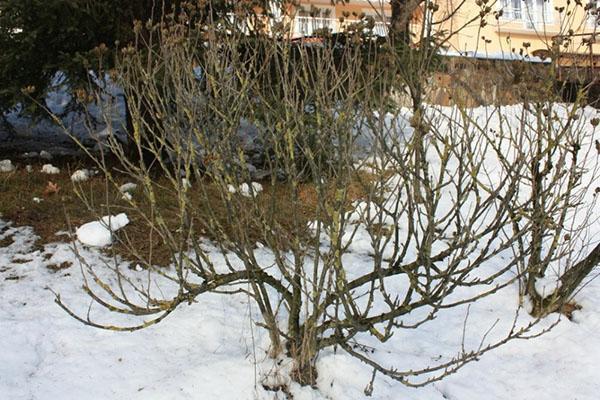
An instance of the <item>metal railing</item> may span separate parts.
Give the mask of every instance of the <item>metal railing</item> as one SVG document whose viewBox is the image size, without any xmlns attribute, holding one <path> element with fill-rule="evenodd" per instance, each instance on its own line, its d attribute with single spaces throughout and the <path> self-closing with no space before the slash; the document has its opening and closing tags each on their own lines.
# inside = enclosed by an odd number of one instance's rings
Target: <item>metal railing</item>
<svg viewBox="0 0 600 400">
<path fill-rule="evenodd" d="M 351 20 L 346 20 L 340 23 L 339 19 L 331 18 L 316 17 L 296 16 L 293 21 L 293 29 L 292 27 L 293 37 L 310 36 L 314 35 L 317 31 L 327 30 L 333 33 L 343 32 L 347 26 L 359 21 Z M 387 36 L 389 30 L 388 23 L 380 21 L 374 23 L 373 32 L 379 36 Z"/>
<path fill-rule="evenodd" d="M 502 10 L 503 14 L 502 17 L 507 20 L 521 20 L 522 18 L 522 12 L 520 7 L 503 7 Z"/>
<path fill-rule="evenodd" d="M 338 21 L 332 18 L 310 17 L 298 16 L 294 18 L 294 36 L 311 36 L 317 31 L 326 29 L 331 31 L 335 33 L 339 31 L 338 25 Z"/>
</svg>

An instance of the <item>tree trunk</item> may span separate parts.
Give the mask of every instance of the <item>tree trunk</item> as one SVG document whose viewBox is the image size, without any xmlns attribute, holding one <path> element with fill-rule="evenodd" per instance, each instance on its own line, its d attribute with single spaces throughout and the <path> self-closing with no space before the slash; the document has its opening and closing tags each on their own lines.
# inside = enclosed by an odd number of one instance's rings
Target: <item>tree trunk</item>
<svg viewBox="0 0 600 400">
<path fill-rule="evenodd" d="M 126 126 L 127 134 L 127 155 L 130 161 L 152 170 L 152 166 L 157 164 L 156 155 L 148 149 L 151 147 L 150 139 L 147 130 L 143 125 L 152 126 L 155 122 L 151 115 L 151 110 L 142 99 L 140 106 L 139 114 L 137 118 L 132 115 L 130 103 L 131 99 L 125 97 Z"/>
<path fill-rule="evenodd" d="M 569 301 L 584 280 L 600 262 L 600 243 L 584 259 L 565 271 L 565 272 L 560 278 L 560 287 L 555 290 L 552 294 L 542 299 L 537 293 L 531 298 L 534 303 L 533 312 L 533 316 L 544 316 L 554 312 L 560 311 L 563 306 Z"/>
<path fill-rule="evenodd" d="M 292 378 L 302 385 L 316 386 L 317 372 L 315 366 L 317 351 L 317 339 L 314 328 L 308 320 L 310 327 L 302 325 L 297 339 L 290 340 L 287 344 L 289 356 L 294 360 L 294 366 L 292 372 Z"/>
<path fill-rule="evenodd" d="M 413 14 L 418 6 L 419 1 L 413 0 L 391 0 L 391 11 L 392 11 L 390 27 L 390 36 L 395 43 L 399 44 L 410 45 L 410 21 Z"/>
</svg>

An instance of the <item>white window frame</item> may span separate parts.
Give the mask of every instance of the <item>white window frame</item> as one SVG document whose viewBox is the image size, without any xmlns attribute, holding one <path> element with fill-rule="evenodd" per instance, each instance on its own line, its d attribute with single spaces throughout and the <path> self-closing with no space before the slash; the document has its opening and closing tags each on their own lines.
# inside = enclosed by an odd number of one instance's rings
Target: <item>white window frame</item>
<svg viewBox="0 0 600 400">
<path fill-rule="evenodd" d="M 521 21 L 526 29 L 537 29 L 554 22 L 554 15 L 553 0 L 501 0 L 500 5 L 503 12 L 502 19 L 506 21 Z"/>
<path fill-rule="evenodd" d="M 587 3 L 594 4 L 591 8 L 586 11 L 587 15 L 587 24 L 592 27 L 597 28 L 595 27 L 600 27 L 600 7 L 599 0 L 591 0 Z"/>
<path fill-rule="evenodd" d="M 526 29 L 535 29 L 544 27 L 544 25 L 553 24 L 553 7 L 552 0 L 526 0 L 522 2 L 525 5 L 522 9 L 523 21 Z"/>
<path fill-rule="evenodd" d="M 369 8 L 363 8 L 362 13 L 367 17 L 372 17 L 375 23 L 374 32 L 379 36 L 387 36 L 389 31 L 388 27 L 391 20 L 391 16 L 387 15 L 384 9 L 375 9 L 373 7 Z"/>
<path fill-rule="evenodd" d="M 522 19 L 522 6 L 523 0 L 501 0 L 500 4 L 503 12 L 502 17 L 503 19 L 511 21 L 518 21 Z"/>
<path fill-rule="evenodd" d="M 310 15 L 310 9 L 307 10 L 302 8 L 299 9 L 296 14 L 294 20 L 295 27 L 294 28 L 295 34 L 302 36 L 312 36 L 315 31 L 322 29 L 329 29 L 336 33 L 337 27 L 335 16 L 335 7 L 329 6 L 321 6 L 313 7 L 319 10 L 319 15 L 312 17 Z"/>
</svg>

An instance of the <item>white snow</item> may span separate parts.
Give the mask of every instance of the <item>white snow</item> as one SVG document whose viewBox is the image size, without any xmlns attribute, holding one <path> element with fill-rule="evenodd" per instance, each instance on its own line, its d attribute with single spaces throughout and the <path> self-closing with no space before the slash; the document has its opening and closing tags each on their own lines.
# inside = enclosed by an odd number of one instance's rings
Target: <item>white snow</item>
<svg viewBox="0 0 600 400">
<path fill-rule="evenodd" d="M 41 158 L 49 161 L 50 160 L 54 159 L 53 158 L 52 154 L 47 151 L 43 150 L 41 152 L 40 150 L 39 157 Z"/>
<path fill-rule="evenodd" d="M 130 182 L 124 184 L 119 187 L 119 190 L 122 195 L 121 197 L 123 200 L 130 201 L 133 199 L 132 193 L 137 189 L 138 185 L 134 183 Z"/>
<path fill-rule="evenodd" d="M 536 291 L 541 297 L 545 297 L 551 294 L 558 288 L 561 286 L 561 282 L 557 276 L 546 276 L 544 277 L 535 279 L 535 287 Z"/>
<path fill-rule="evenodd" d="M 87 245 L 97 247 L 104 247 L 112 244 L 114 232 L 122 228 L 128 224 L 129 220 L 126 214 L 123 213 L 116 216 L 105 216 L 101 218 L 101 220 L 87 223 L 78 228 L 76 232 L 77 237 L 80 242 Z"/>
<path fill-rule="evenodd" d="M 53 291 L 80 315 L 87 316 L 89 299 L 81 289 L 83 281 L 81 271 L 93 266 L 102 279 L 111 280 L 112 259 L 95 248 L 78 248 L 79 258 L 73 254 L 72 243 L 54 243 L 38 248 L 35 233 L 30 227 L 15 227 L 0 218 L 0 243 L 11 243 L 0 248 L 0 355 L 0 399 L 121 400 L 285 399 L 285 394 L 266 391 L 262 383 L 289 383 L 290 359 L 271 360 L 267 357 L 268 335 L 258 324 L 261 320 L 254 302 L 245 294 L 224 295 L 213 293 L 198 297 L 191 305 L 183 304 L 162 323 L 140 331 L 125 333 L 92 329 L 76 321 L 55 305 Z M 595 271 L 573 300 L 583 308 L 574 312 L 572 321 L 563 318 L 550 332 L 534 339 L 510 342 L 444 379 L 423 388 L 413 389 L 379 374 L 375 376 L 372 400 L 502 400 L 563 399 L 596 400 L 600 391 L 600 280 Z M 489 335 L 494 336 L 513 321 L 519 300 L 519 289 L 516 283 L 476 303 L 444 310 L 433 321 L 413 330 L 398 330 L 383 347 L 366 334 L 356 339 L 385 364 L 409 368 L 423 366 L 456 356 L 462 344 L 471 349 L 485 339 L 482 335 L 498 322 Z M 372 376 L 372 369 L 338 348 L 322 352 L 317 361 L 318 378 L 316 389 L 291 383 L 289 389 L 295 399 L 328 400 L 365 399 L 365 390 Z M 84 225 L 77 230 L 77 237 L 110 244 L 113 232 L 130 222 L 124 213 Z M 350 251 L 343 257 L 350 276 L 369 266 L 369 238 L 360 228 L 349 243 Z M 144 283 L 157 293 L 178 291 L 169 280 L 158 275 L 150 277 L 147 270 L 117 259 L 120 270 L 132 281 Z M 94 307 L 88 310 L 103 322 L 127 323 L 135 320 L 125 315 L 106 314 Z M 216 248 L 207 244 L 207 252 L 214 265 L 241 264 L 234 256 L 227 260 Z M 264 266 L 273 265 L 273 254 L 268 248 L 259 247 L 253 255 Z M 349 219 L 358 223 L 374 206 L 358 202 Z M 229 186 L 232 193 L 258 193 L 263 187 L 251 185 Z M 536 282 L 537 290 L 551 290 L 557 279 L 550 276 Z M 588 241 L 597 240 L 600 230 L 597 221 L 589 228 Z M 550 316 L 542 321 L 537 330 L 551 327 L 558 317 Z M 48 266 L 72 263 L 70 268 L 53 272 Z M 477 109 L 473 112 L 485 117 L 486 109 Z M 492 260 L 483 268 L 494 268 L 496 261 Z M 520 315 L 524 323 L 533 319 L 527 315 Z"/>
<path fill-rule="evenodd" d="M 11 172 L 15 170 L 15 166 L 12 163 L 12 161 L 7 159 L 8 160 L 4 160 L 0 161 L 0 172 L 5 173 Z"/>
<path fill-rule="evenodd" d="M 263 382 L 289 382 L 290 361 L 286 358 L 271 361 L 266 354 L 268 339 L 265 331 L 255 325 L 260 319 L 256 309 L 244 294 L 229 296 L 214 294 L 202 296 L 190 306 L 184 305 L 164 322 L 141 331 L 126 333 L 97 330 L 77 322 L 54 304 L 52 290 L 84 316 L 90 299 L 81 291 L 80 263 L 67 243 L 49 244 L 38 250 L 35 246 L 35 234 L 30 227 L 13 227 L 0 219 L 0 240 L 10 237 L 14 243 L 0 250 L 0 289 L 4 301 L 0 303 L 0 355 L 0 399 L 116 400 L 225 399 L 269 400 L 286 398 L 261 388 Z M 418 389 L 411 389 L 377 374 L 372 399 L 383 400 L 405 399 L 418 400 L 495 400 L 566 399 L 595 400 L 600 389 L 600 370 L 596 367 L 600 354 L 600 279 L 589 283 L 575 298 L 584 308 L 575 313 L 574 322 L 564 320 L 548 334 L 534 340 L 512 342 L 440 382 Z M 340 351 L 329 350 L 319 356 L 317 390 L 291 385 L 294 398 L 320 400 L 361 400 L 373 370 Z M 454 350 L 457 342 L 454 332 L 463 328 L 466 307 L 440 314 L 439 319 L 416 331 L 402 331 L 386 354 L 390 361 L 411 363 L 428 361 Z M 517 288 L 486 299 L 470 310 L 468 330 L 474 332 L 498 319 L 511 318 L 517 295 Z M 110 263 L 108 258 L 93 249 L 81 248 L 79 252 L 83 262 L 94 265 Z M 143 281 L 148 274 L 140 268 L 129 269 L 125 262 L 120 265 L 132 279 Z M 46 267 L 70 261 L 73 267 L 53 273 Z M 156 284 L 163 288 L 168 284 L 159 280 Z M 267 261 L 265 253 L 256 253 Z"/>
<path fill-rule="evenodd" d="M 38 204 L 42 202 L 43 200 L 41 198 L 35 197 L 31 200 L 35 203 L 39 203 Z"/>
<path fill-rule="evenodd" d="M 38 158 L 39 156 L 39 154 L 37 152 L 33 151 L 31 152 L 27 152 L 23 153 L 21 157 L 24 158 Z"/>
<path fill-rule="evenodd" d="M 82 169 L 75 171 L 71 176 L 71 181 L 75 183 L 78 183 L 86 181 L 90 178 L 90 171 L 86 169 Z"/>
<path fill-rule="evenodd" d="M 227 187 L 229 192 L 233 194 L 238 193 L 246 197 L 251 197 L 255 196 L 263 190 L 263 186 L 257 182 L 253 182 L 249 185 L 246 183 L 242 183 L 239 187 L 229 184 Z"/>
<path fill-rule="evenodd" d="M 42 173 L 51 174 L 58 174 L 60 173 L 60 169 L 56 167 L 51 164 L 45 164 L 44 166 L 43 164 L 41 171 Z"/>
<path fill-rule="evenodd" d="M 134 192 L 137 188 L 138 185 L 134 183 L 129 182 L 124 184 L 119 187 L 119 191 L 122 193 L 129 193 Z"/>
</svg>

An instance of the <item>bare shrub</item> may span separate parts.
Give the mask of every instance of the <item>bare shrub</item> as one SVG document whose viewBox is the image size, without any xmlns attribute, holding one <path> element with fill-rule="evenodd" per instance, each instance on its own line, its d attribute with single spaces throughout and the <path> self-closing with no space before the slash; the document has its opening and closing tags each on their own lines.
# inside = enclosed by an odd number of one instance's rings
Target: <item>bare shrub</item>
<svg viewBox="0 0 600 400">
<path fill-rule="evenodd" d="M 282 38 L 277 31 L 237 29 L 224 20 L 198 24 L 183 14 L 150 29 L 143 50 L 131 46 L 122 52 L 115 76 L 129 98 L 135 149 L 155 154 L 154 165 L 129 160 L 117 142 L 111 146 L 119 161 L 116 173 L 101 157 L 95 158 L 109 185 L 118 188 L 118 173 L 139 184 L 142 196 L 128 200 L 128 213 L 152 235 L 158 236 L 173 260 L 170 268 L 153 265 L 152 248 L 145 254 L 124 235 L 119 239 L 148 271 L 166 278 L 172 290 L 158 291 L 134 281 L 114 266 L 114 281 L 105 281 L 92 264 L 83 270 L 91 279 L 85 288 L 95 301 L 111 311 L 154 318 L 135 325 L 118 327 L 74 314 L 58 297 L 58 303 L 83 323 L 102 328 L 133 331 L 161 321 L 178 307 L 208 292 L 249 294 L 262 314 L 261 326 L 269 332 L 272 357 L 284 353 L 294 360 L 293 379 L 304 384 L 316 383 L 315 361 L 321 350 L 338 346 L 381 373 L 414 387 L 436 381 L 510 340 L 535 336 L 538 318 L 520 320 L 518 309 L 513 324 L 501 335 L 484 334 L 480 346 L 459 348 L 456 356 L 417 370 L 410 365 L 387 366 L 356 346 L 367 334 L 384 344 L 397 330 L 416 329 L 447 309 L 471 303 L 522 280 L 526 295 L 553 262 L 571 263 L 569 249 L 563 246 L 567 222 L 580 203 L 583 168 L 593 168 L 590 136 L 579 104 L 568 106 L 553 103 L 552 98 L 512 108 L 490 107 L 484 116 L 462 107 L 438 108 L 423 105 L 424 83 L 439 43 L 428 41 L 410 55 L 369 38 L 362 29 L 354 31 L 343 44 L 327 34 L 319 44 L 296 44 Z M 413 101 L 411 110 L 390 106 L 389 95 L 393 90 L 408 90 Z M 582 231 L 584 225 L 572 225 L 571 237 Z M 217 253 L 224 262 L 214 261 Z"/>
</svg>

